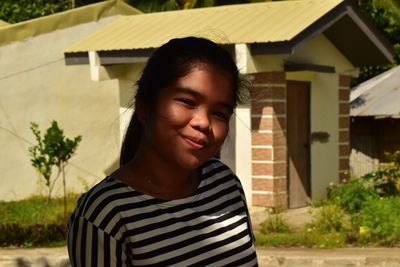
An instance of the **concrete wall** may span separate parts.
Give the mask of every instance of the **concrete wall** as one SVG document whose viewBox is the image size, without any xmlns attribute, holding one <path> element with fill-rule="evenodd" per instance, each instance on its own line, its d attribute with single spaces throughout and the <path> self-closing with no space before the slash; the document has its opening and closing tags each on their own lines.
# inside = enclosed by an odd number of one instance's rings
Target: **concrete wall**
<svg viewBox="0 0 400 267">
<path fill-rule="evenodd" d="M 82 140 L 67 169 L 67 182 L 68 190 L 80 191 L 84 190 L 85 184 L 90 186 L 104 177 L 105 171 L 116 158 L 119 152 L 119 84 L 117 80 L 104 81 L 100 83 L 91 81 L 88 66 L 65 66 L 62 50 L 97 29 L 114 20 L 117 17 L 109 17 L 97 22 L 88 23 L 42 35 L 26 40 L 12 43 L 0 47 L 0 142 L 2 149 L 0 165 L 0 200 L 11 200 L 23 198 L 34 194 L 46 192 L 46 188 L 35 169 L 31 166 L 28 148 L 35 143 L 34 137 L 29 128 L 31 122 L 37 122 L 42 132 L 49 127 L 52 120 L 56 120 L 64 131 L 67 137 L 82 135 Z M 55 189 L 55 193 L 63 192 L 59 183 Z"/>
</svg>

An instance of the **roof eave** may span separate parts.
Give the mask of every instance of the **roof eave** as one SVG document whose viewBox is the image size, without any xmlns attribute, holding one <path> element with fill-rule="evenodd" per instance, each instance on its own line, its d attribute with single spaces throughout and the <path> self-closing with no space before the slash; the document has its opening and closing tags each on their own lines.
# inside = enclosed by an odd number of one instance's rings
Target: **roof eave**
<svg viewBox="0 0 400 267">
<path fill-rule="evenodd" d="M 52 32 L 52 31 L 66 28 L 80 24 L 98 20 L 101 18 L 108 17 L 114 15 L 130 15 L 143 13 L 133 7 L 121 1 L 106 1 L 84 6 L 37 18 L 5 26 L 0 28 L 0 45 L 5 45 L 14 41 L 19 41 L 42 34 Z"/>
<path fill-rule="evenodd" d="M 351 2 L 345 1 L 336 8 L 338 12 L 343 12 L 344 16 L 342 16 L 330 27 L 324 31 L 325 36 L 345 55 L 354 66 L 358 67 L 368 65 L 376 65 L 393 63 L 394 61 L 393 55 L 394 51 L 393 46 L 383 34 L 365 18 Z"/>
<path fill-rule="evenodd" d="M 367 65 L 387 64 L 393 62 L 393 47 L 385 37 L 373 26 L 369 24 L 349 1 L 344 1 L 335 7 L 292 39 L 287 41 L 258 43 L 249 43 L 250 48 L 252 55 L 292 54 L 302 45 L 308 40 L 320 34 L 324 34 L 352 64 L 356 67 Z M 125 50 L 113 50 L 115 59 L 119 57 L 121 61 L 115 60 L 114 64 L 129 62 L 125 55 Z M 71 57 L 74 53 L 65 52 L 66 58 Z M 350 31 L 350 34 L 345 34 L 344 30 Z M 130 49 L 133 51 L 142 49 Z"/>
</svg>

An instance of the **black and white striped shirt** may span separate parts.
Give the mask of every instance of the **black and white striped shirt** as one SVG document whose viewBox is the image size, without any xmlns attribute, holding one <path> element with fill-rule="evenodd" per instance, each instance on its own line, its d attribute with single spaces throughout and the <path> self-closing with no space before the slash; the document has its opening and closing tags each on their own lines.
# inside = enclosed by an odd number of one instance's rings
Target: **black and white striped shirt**
<svg viewBox="0 0 400 267">
<path fill-rule="evenodd" d="M 242 187 L 236 176 L 223 164 L 217 160 L 213 159 L 204 164 L 202 171 L 202 179 L 194 196 L 176 200 L 161 200 L 139 192 L 111 177 L 106 178 L 81 197 L 69 223 L 68 244 L 69 254 L 72 266 L 232 266 L 256 266 L 257 262 L 252 231 Z"/>
</svg>

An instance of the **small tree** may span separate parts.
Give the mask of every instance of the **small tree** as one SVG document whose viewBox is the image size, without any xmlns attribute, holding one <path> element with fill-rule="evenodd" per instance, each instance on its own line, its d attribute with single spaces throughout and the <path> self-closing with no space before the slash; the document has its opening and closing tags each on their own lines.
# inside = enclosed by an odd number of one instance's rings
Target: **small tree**
<svg viewBox="0 0 400 267">
<path fill-rule="evenodd" d="M 66 220 L 67 214 L 66 189 L 65 172 L 65 168 L 69 160 L 76 150 L 78 145 L 81 140 L 81 136 L 77 136 L 72 139 L 69 139 L 64 136 L 63 130 L 59 128 L 56 121 L 52 121 L 51 127 L 49 127 L 43 137 L 41 135 L 38 124 L 31 122 L 31 129 L 36 138 L 37 144 L 29 148 L 29 150 L 31 157 L 31 163 L 39 172 L 45 180 L 45 183 L 48 188 L 48 202 L 50 199 L 55 183 L 61 174 L 63 180 L 64 202 L 64 216 Z M 58 170 L 56 177 L 51 180 L 53 166 L 56 166 Z"/>
</svg>

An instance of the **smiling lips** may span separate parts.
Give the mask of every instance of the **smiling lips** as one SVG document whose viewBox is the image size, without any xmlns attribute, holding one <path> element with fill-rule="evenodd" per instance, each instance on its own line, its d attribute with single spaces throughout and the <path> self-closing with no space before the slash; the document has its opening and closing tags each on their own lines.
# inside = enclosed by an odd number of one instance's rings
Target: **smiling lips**
<svg viewBox="0 0 400 267">
<path fill-rule="evenodd" d="M 184 139 L 189 145 L 195 149 L 201 149 L 205 147 L 207 143 L 206 141 L 202 139 L 198 139 L 193 137 L 185 136 Z"/>
</svg>

